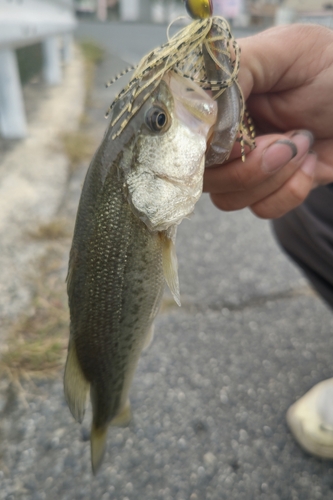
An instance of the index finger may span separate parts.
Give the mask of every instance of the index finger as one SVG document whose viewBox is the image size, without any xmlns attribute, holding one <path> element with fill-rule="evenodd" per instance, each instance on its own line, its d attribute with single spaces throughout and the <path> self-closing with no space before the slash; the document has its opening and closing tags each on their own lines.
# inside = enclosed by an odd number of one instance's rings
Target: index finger
<svg viewBox="0 0 333 500">
<path fill-rule="evenodd" d="M 239 158 L 227 162 L 222 165 L 205 169 L 204 178 L 204 190 L 213 193 L 222 193 L 248 190 L 265 181 L 271 174 L 264 171 L 261 167 L 263 153 L 266 149 L 277 141 L 286 141 L 286 137 L 280 134 L 273 134 L 269 135 L 261 136 L 256 139 L 256 148 L 247 155 L 245 162 L 241 162 Z M 286 162 L 290 160 L 292 156 L 292 151 L 290 151 L 290 156 L 286 158 Z M 287 157 L 288 155 L 288 147 L 287 149 Z"/>
</svg>

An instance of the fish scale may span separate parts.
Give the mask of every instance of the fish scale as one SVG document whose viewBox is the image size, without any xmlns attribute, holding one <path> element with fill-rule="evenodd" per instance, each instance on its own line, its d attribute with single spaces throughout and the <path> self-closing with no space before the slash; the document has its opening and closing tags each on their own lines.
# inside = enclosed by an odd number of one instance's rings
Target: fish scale
<svg viewBox="0 0 333 500">
<path fill-rule="evenodd" d="M 73 335 L 76 342 L 77 356 L 86 378 L 90 382 L 97 379 L 98 383 L 93 384 L 100 388 L 104 400 L 108 387 L 112 387 L 112 398 L 117 399 L 114 389 L 117 383 L 121 392 L 122 375 L 126 368 L 123 364 L 123 359 L 128 359 L 127 351 L 137 352 L 134 341 L 141 343 L 145 340 L 139 337 L 146 335 L 146 326 L 156 300 L 156 296 L 160 294 L 164 285 L 161 257 L 160 239 L 158 235 L 149 233 L 143 224 L 132 212 L 123 193 L 123 180 L 119 179 L 117 167 L 115 164 L 106 179 L 102 192 L 95 202 L 99 210 L 95 213 L 96 223 L 91 229 L 91 234 L 84 233 L 84 240 L 88 250 L 88 256 L 82 255 L 86 284 L 76 295 L 75 300 L 88 305 L 85 311 L 80 310 L 78 317 L 71 318 L 77 325 L 78 336 L 74 330 Z M 116 413 L 109 409 L 113 405 L 108 401 L 108 420 L 112 419 Z M 104 414 L 97 419 L 102 422 L 105 414 L 98 403 L 99 412 Z M 104 349 L 108 356 L 103 358 L 99 352 Z M 144 332 L 140 332 L 142 322 L 145 326 Z M 144 311 L 141 305 L 144 299 L 146 303 Z M 74 236 L 74 247 L 79 236 Z M 89 182 L 84 189 L 89 191 L 90 187 Z M 85 296 L 88 288 L 91 297 Z M 94 366 L 99 357 L 98 369 Z M 108 384 L 103 384 L 103 380 L 108 380 Z M 87 350 L 87 338 L 90 339 Z M 75 281 L 70 284 L 75 287 Z M 104 313 L 110 311 L 110 316 Z"/>
</svg>

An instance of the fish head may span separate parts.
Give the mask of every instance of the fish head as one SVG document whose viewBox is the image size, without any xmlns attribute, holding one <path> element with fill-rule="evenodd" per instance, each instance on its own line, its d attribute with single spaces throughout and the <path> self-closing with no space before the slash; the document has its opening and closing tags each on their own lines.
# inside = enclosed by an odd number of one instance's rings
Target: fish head
<svg viewBox="0 0 333 500">
<path fill-rule="evenodd" d="M 202 192 L 203 177 L 207 140 L 216 121 L 217 111 L 216 101 L 190 79 L 168 72 L 150 97 L 140 110 L 136 122 L 139 126 L 135 142 L 131 149 L 130 165 L 128 161 L 129 154 L 124 156 L 127 164 L 124 169 L 125 188 L 128 200 L 134 212 L 146 225 L 150 231 L 164 231 L 180 223 L 183 218 L 191 214 Z"/>
</svg>

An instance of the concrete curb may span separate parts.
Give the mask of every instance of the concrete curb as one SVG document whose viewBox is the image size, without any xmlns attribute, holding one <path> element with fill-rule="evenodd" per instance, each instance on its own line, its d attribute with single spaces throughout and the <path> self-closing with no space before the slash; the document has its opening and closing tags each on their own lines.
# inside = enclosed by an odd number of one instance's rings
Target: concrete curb
<svg viewBox="0 0 333 500">
<path fill-rule="evenodd" d="M 64 71 L 63 83 L 59 86 L 50 88 L 45 99 L 40 104 L 39 109 L 29 126 L 29 135 L 4 157 L 0 187 L 0 326 L 14 319 L 20 311 L 27 307 L 32 297 L 33 287 L 28 277 L 31 273 L 34 263 L 46 250 L 48 244 L 34 241 L 27 236 L 27 229 L 32 229 L 40 224 L 50 221 L 58 211 L 68 179 L 69 160 L 59 146 L 59 137 L 61 133 L 76 130 L 83 112 L 85 100 L 84 63 L 78 48 L 75 48 L 73 59 Z M 5 328 L 1 328 L 0 341 L 6 337 Z"/>
</svg>

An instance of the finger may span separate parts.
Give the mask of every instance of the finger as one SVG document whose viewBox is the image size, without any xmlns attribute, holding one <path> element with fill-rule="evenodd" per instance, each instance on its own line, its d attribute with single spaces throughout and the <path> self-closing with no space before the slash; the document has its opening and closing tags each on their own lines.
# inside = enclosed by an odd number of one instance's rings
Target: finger
<svg viewBox="0 0 333 500">
<path fill-rule="evenodd" d="M 234 145 L 228 158 L 226 162 L 224 162 L 225 165 L 227 161 L 228 162 L 230 162 L 232 160 L 239 158 L 241 158 L 242 154 L 242 150 L 241 145 L 239 140 L 237 140 L 234 144 Z M 251 150 L 250 146 L 249 146 L 245 144 L 244 148 L 245 156 L 246 158 L 248 154 L 249 154 Z M 213 168 L 217 165 L 209 167 L 209 168 Z"/>
<path fill-rule="evenodd" d="M 266 198 L 281 188 L 295 173 L 306 160 L 306 155 L 301 157 L 298 161 L 291 161 L 275 175 L 269 178 L 263 183 L 255 187 L 254 189 L 243 192 L 237 192 L 221 194 L 213 194 L 212 197 L 214 203 L 219 206 L 219 208 L 225 211 L 230 211 L 239 210 L 252 205 Z"/>
<path fill-rule="evenodd" d="M 282 168 L 285 164 L 289 162 L 296 152 L 294 147 L 291 141 L 287 142 L 283 135 L 271 135 L 267 136 L 258 137 L 256 144 L 256 148 L 246 156 L 245 162 L 238 158 L 222 165 L 206 169 L 204 173 L 204 191 L 208 191 L 212 193 L 222 193 L 240 191 L 244 191 L 251 188 L 264 181 L 269 176 L 269 172 L 263 171 L 261 167 L 263 154 L 266 150 L 270 156 L 269 150 L 271 147 L 274 155 L 276 154 L 277 162 L 276 169 Z"/>
<path fill-rule="evenodd" d="M 320 185 L 325 185 L 333 182 L 333 157 L 332 153 L 333 149 L 333 139 L 329 139 L 327 140 L 319 140 L 315 142 L 312 148 L 317 155 L 318 159 L 315 174 L 315 178 L 314 182 L 316 187 Z"/>
<path fill-rule="evenodd" d="M 305 200 L 313 186 L 315 170 L 316 169 L 317 155 L 311 152 L 307 156 L 300 169 L 278 190 L 266 198 L 252 205 L 250 208 L 259 218 L 272 219 L 280 217 L 300 205 Z"/>
<path fill-rule="evenodd" d="M 272 28 L 256 35 L 238 41 L 242 51 L 241 62 L 239 74 L 239 80 L 246 100 L 251 92 L 255 93 L 276 92 L 291 88 L 295 88 L 309 80 L 323 68 L 328 66 L 332 61 L 333 53 L 328 49 L 332 46 L 333 35 L 331 30 L 319 26 L 309 25 L 295 25 L 291 26 L 280 26 Z M 318 58 L 318 53 L 325 53 L 326 57 Z M 304 54 L 306 54 L 306 64 L 304 64 Z M 315 45 L 312 40 L 318 40 Z"/>
<path fill-rule="evenodd" d="M 291 138 L 280 135 L 275 135 L 258 137 L 257 145 L 256 149 L 249 153 L 244 163 L 239 159 L 234 160 L 220 166 L 214 167 L 206 170 L 204 174 L 204 191 L 221 194 L 226 193 L 245 192 L 253 189 L 264 182 L 273 175 L 285 167 L 289 172 L 289 176 L 293 173 L 299 164 L 299 160 L 307 153 L 313 141 L 312 135 L 307 132 L 307 131 L 294 134 Z M 291 158 L 295 158 L 294 162 L 290 164 Z M 281 181 L 286 182 L 284 176 Z"/>
<path fill-rule="evenodd" d="M 277 133 L 292 128 L 299 128 L 311 126 L 317 137 L 328 138 L 332 125 L 331 97 L 327 89 L 327 82 L 332 80 L 333 74 L 333 53 L 331 49 L 333 42 L 333 32 L 325 27 L 305 25 L 276 27 L 256 35 L 239 41 L 242 49 L 242 55 L 238 81 L 242 88 L 250 114 L 257 125 L 267 133 Z"/>
<path fill-rule="evenodd" d="M 221 194 L 212 194 L 212 199 L 215 205 L 219 206 L 220 209 L 224 211 L 233 211 L 242 209 L 252 205 L 269 196 L 282 187 L 295 173 L 299 167 L 299 163 L 289 162 L 286 166 L 275 175 L 266 180 L 266 181 L 253 189 L 242 192 L 241 191 Z"/>
</svg>

